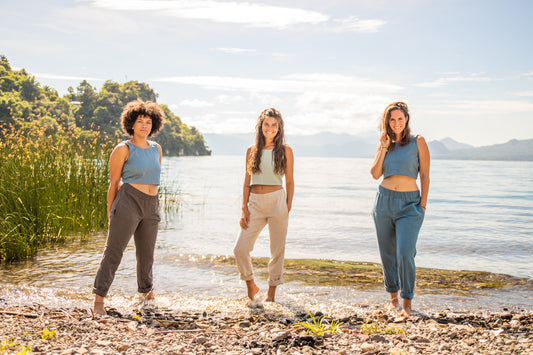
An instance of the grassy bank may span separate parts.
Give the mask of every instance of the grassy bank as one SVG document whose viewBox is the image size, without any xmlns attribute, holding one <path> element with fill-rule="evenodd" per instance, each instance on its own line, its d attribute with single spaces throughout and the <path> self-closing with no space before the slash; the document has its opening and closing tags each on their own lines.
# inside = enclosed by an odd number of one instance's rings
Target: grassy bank
<svg viewBox="0 0 533 355">
<path fill-rule="evenodd" d="M 102 144 L 98 132 L 80 133 L 72 131 L 49 134 L 35 127 L 23 132 L 2 130 L 0 144 L 0 217 L 0 261 L 6 261 L 20 259 L 33 255 L 39 247 L 64 240 L 67 236 L 76 234 L 85 238 L 92 232 L 107 226 L 106 205 L 106 194 L 109 176 L 107 161 L 112 147 L 112 143 Z"/>
</svg>

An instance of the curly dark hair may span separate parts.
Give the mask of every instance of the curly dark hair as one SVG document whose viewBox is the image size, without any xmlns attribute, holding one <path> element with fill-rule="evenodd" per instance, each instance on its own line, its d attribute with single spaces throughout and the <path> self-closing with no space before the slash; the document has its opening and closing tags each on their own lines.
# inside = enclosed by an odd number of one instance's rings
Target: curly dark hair
<svg viewBox="0 0 533 355">
<path fill-rule="evenodd" d="M 274 172 L 279 175 L 284 175 L 286 167 L 285 145 L 284 128 L 284 124 L 282 116 L 280 112 L 274 108 L 270 108 L 262 111 L 258 118 L 256 126 L 256 137 L 255 144 L 252 148 L 247 165 L 247 170 L 250 175 L 261 172 L 260 167 L 262 151 L 265 144 L 265 138 L 262 132 L 262 124 L 266 117 L 272 117 L 278 120 L 278 132 L 274 139 L 273 157 L 274 159 Z"/>
<path fill-rule="evenodd" d="M 126 104 L 120 118 L 122 128 L 125 133 L 130 136 L 133 136 L 133 126 L 139 116 L 146 116 L 151 117 L 152 123 L 151 133 L 147 136 L 150 137 L 157 133 L 163 128 L 165 121 L 165 115 L 163 111 L 156 102 L 148 101 L 142 101 L 141 99 L 137 99 Z"/>
</svg>

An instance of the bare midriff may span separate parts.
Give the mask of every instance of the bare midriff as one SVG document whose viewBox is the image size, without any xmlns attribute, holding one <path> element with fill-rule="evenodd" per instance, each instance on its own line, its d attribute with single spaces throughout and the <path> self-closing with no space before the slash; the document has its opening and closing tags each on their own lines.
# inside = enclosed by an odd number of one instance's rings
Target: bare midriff
<svg viewBox="0 0 533 355">
<path fill-rule="evenodd" d="M 129 183 L 131 186 L 144 193 L 149 195 L 154 196 L 158 194 L 158 185 L 148 184 L 141 184 Z"/>
<path fill-rule="evenodd" d="M 281 185 L 252 185 L 251 187 L 251 191 L 252 193 L 261 194 L 270 193 L 279 190 L 283 188 Z"/>
<path fill-rule="evenodd" d="M 392 175 L 383 179 L 381 185 L 385 188 L 391 190 L 404 192 L 413 191 L 417 191 L 418 187 L 416 183 L 416 179 L 408 176 L 398 175 Z"/>
</svg>

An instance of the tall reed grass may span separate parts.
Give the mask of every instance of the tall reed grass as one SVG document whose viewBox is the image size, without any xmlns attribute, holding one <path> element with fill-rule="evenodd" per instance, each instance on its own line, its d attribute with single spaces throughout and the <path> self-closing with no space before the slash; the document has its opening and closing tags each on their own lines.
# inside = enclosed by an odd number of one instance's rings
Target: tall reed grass
<svg viewBox="0 0 533 355">
<path fill-rule="evenodd" d="M 24 131 L 3 130 L 0 144 L 0 261 L 6 261 L 20 259 L 33 255 L 38 248 L 62 241 L 69 235 L 80 235 L 83 240 L 92 232 L 107 227 L 106 207 L 107 203 L 106 194 L 109 180 L 108 157 L 113 147 L 112 143 L 100 143 L 103 141 L 97 132 L 83 133 L 72 131 L 49 134 L 35 126 Z"/>
<path fill-rule="evenodd" d="M 100 136 L 99 132 L 87 132 L 71 131 L 49 134 L 35 126 L 23 131 L 0 130 L 0 261 L 8 261 L 21 259 L 34 255 L 38 248 L 65 241 L 69 237 L 75 236 L 85 240 L 93 233 L 107 228 L 107 192 L 109 181 L 108 158 L 119 137 L 112 139 Z M 179 192 L 172 187 L 163 185 L 160 189 L 161 212 L 165 220 L 177 211 L 180 205 Z"/>
</svg>

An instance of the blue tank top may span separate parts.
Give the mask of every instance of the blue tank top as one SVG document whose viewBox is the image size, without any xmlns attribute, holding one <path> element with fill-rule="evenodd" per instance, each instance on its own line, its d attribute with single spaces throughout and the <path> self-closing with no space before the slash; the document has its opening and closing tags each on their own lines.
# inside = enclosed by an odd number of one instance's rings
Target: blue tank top
<svg viewBox="0 0 533 355">
<path fill-rule="evenodd" d="M 397 143 L 391 152 L 387 152 L 384 160 L 382 169 L 384 178 L 394 175 L 400 175 L 412 177 L 416 179 L 418 177 L 419 167 L 418 146 L 417 148 L 416 137 L 413 136 L 407 145 L 401 146 Z"/>
<path fill-rule="evenodd" d="M 263 149 L 259 169 L 260 167 L 260 172 L 251 175 L 251 185 L 282 185 L 282 177 L 274 172 L 273 149 Z"/>
<path fill-rule="evenodd" d="M 157 143 L 150 141 L 147 142 L 151 145 L 147 148 L 140 148 L 127 141 L 123 141 L 129 148 L 129 154 L 127 159 L 123 166 L 122 173 L 122 179 L 123 183 L 147 184 L 158 185 L 160 184 L 160 178 L 161 166 L 159 162 L 159 151 Z"/>
</svg>

